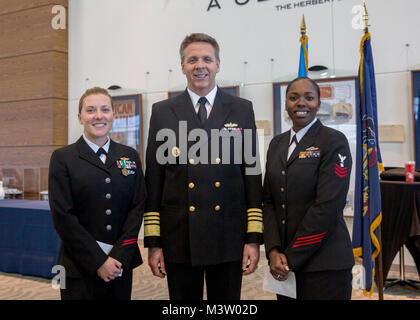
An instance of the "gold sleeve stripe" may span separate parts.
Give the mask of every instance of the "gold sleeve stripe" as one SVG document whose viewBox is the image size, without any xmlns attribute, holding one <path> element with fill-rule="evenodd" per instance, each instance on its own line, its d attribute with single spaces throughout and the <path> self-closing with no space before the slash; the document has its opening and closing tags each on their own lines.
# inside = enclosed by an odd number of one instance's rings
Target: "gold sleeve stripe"
<svg viewBox="0 0 420 320">
<path fill-rule="evenodd" d="M 248 219 L 247 228 L 247 232 L 250 233 L 263 233 L 263 220 L 262 209 L 258 208 L 250 208 L 248 209 L 247 210 L 247 221 Z"/>
<path fill-rule="evenodd" d="M 158 217 L 160 216 L 159 212 L 146 212 L 145 214 L 144 212 L 144 217 L 154 216 L 158 216 Z"/>
<path fill-rule="evenodd" d="M 159 237 L 160 235 L 160 216 L 159 212 L 146 212 L 148 213 L 144 213 L 144 237 L 148 237 L 155 236 Z"/>
<path fill-rule="evenodd" d="M 145 223 L 144 228 L 144 237 L 148 237 L 155 236 L 159 237 L 160 235 L 160 226 L 158 225 L 146 225 Z"/>
<path fill-rule="evenodd" d="M 249 213 L 247 214 L 248 218 L 251 217 L 262 217 L 263 216 L 262 213 Z"/>
<path fill-rule="evenodd" d="M 144 217 L 144 221 L 146 222 L 147 221 L 160 221 L 160 217 L 156 216 L 153 216 L 149 217 Z"/>
<path fill-rule="evenodd" d="M 263 226 L 262 222 L 258 221 L 248 221 L 247 232 L 248 233 L 252 233 L 250 232 L 257 233 L 263 233 Z"/>
</svg>

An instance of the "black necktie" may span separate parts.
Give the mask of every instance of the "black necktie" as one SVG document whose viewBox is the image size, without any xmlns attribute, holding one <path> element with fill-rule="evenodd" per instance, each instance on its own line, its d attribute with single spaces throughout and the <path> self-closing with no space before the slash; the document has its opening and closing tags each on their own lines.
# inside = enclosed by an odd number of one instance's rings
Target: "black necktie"
<svg viewBox="0 0 420 320">
<path fill-rule="evenodd" d="M 198 116 L 200 120 L 200 122 L 204 125 L 207 119 L 207 110 L 205 106 L 207 99 L 204 97 L 200 97 L 200 98 L 198 101 L 200 105 L 199 108 L 198 112 Z"/>
<path fill-rule="evenodd" d="M 106 151 L 101 147 L 101 149 L 100 147 L 96 153 L 98 156 L 99 158 L 102 154 L 107 155 Z"/>
<path fill-rule="evenodd" d="M 294 141 L 297 147 L 298 142 L 296 136 L 296 134 L 295 134 L 292 139 L 292 140 L 289 145 L 289 148 L 293 143 Z"/>
</svg>

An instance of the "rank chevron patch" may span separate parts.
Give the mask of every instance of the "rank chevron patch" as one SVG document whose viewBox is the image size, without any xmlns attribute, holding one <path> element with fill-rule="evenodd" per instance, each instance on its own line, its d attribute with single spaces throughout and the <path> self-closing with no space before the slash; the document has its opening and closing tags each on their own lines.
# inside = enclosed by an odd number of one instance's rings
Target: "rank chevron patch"
<svg viewBox="0 0 420 320">
<path fill-rule="evenodd" d="M 341 178 L 343 178 L 347 176 L 348 175 L 348 171 L 347 167 L 342 167 L 337 164 L 335 164 L 335 174 Z"/>
</svg>

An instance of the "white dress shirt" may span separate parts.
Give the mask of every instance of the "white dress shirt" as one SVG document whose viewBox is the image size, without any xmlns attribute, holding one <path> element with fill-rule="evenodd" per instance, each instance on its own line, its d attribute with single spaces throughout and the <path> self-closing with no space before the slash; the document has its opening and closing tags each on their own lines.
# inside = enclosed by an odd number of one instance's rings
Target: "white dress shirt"
<svg viewBox="0 0 420 320">
<path fill-rule="evenodd" d="M 215 86 L 215 88 L 210 91 L 205 97 L 206 97 L 207 101 L 205 106 L 207 111 L 207 120 L 209 116 L 213 106 L 217 91 L 217 86 Z M 198 114 L 199 106 L 198 100 L 202 97 L 191 91 L 188 87 L 187 90 L 189 94 L 196 113 Z"/>
<path fill-rule="evenodd" d="M 293 129 L 292 127 L 290 130 L 290 136 L 288 152 L 287 161 L 294 150 L 296 146 L 296 144 L 294 141 L 292 142 L 294 136 L 296 135 L 296 139 L 299 144 L 300 141 L 304 136 L 310 128 L 317 120 L 317 118 L 316 117 L 313 121 L 303 128 L 296 133 Z"/>
<path fill-rule="evenodd" d="M 88 145 L 94 152 L 96 154 L 99 149 L 100 148 L 102 148 L 89 140 L 87 138 L 83 132 L 83 137 L 85 141 Z M 106 151 L 104 152 L 108 153 L 110 142 L 109 136 L 108 139 L 105 145 L 101 147 Z M 105 154 L 101 154 L 100 156 L 100 160 L 105 164 L 107 156 Z"/>
</svg>

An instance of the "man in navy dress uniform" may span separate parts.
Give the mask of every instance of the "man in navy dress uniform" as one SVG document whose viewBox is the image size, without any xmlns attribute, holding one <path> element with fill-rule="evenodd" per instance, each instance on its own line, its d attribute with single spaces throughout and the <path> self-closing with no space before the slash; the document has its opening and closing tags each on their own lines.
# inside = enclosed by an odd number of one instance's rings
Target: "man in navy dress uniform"
<svg viewBox="0 0 420 320">
<path fill-rule="evenodd" d="M 259 258 L 259 246 L 262 242 L 262 185 L 258 157 L 256 130 L 252 102 L 225 93 L 216 86 L 215 78 L 220 68 L 219 47 L 215 39 L 205 34 L 191 34 L 183 40 L 180 50 L 182 70 L 187 79 L 187 89 L 181 94 L 173 98 L 156 103 L 152 108 L 146 157 L 146 181 L 148 196 L 145 213 L 145 247 L 149 248 L 149 264 L 154 275 L 162 278 L 167 275 L 170 299 L 177 300 L 192 299 L 199 300 L 203 298 L 204 277 L 206 281 L 208 299 L 240 299 L 242 275 L 255 272 Z"/>
</svg>

